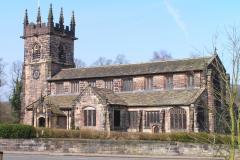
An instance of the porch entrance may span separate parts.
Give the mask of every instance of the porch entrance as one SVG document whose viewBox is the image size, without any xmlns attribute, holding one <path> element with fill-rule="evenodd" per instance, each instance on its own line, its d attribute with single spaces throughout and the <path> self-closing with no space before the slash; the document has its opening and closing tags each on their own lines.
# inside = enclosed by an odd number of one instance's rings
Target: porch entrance
<svg viewBox="0 0 240 160">
<path fill-rule="evenodd" d="M 44 117 L 40 117 L 38 121 L 38 126 L 41 127 L 45 127 L 45 118 Z"/>
</svg>

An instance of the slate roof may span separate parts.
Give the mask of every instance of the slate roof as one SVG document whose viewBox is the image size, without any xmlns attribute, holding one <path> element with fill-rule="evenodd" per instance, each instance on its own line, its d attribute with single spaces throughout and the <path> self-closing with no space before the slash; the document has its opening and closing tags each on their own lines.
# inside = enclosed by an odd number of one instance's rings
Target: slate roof
<svg viewBox="0 0 240 160">
<path fill-rule="evenodd" d="M 53 104 L 53 105 L 58 107 L 61 108 L 71 108 L 73 104 L 73 102 L 77 97 L 77 95 L 61 95 L 53 96 L 54 95 L 46 97 L 46 99 L 44 101 L 47 103 Z"/>
<path fill-rule="evenodd" d="M 60 108 L 71 108 L 74 104 L 74 100 L 75 100 L 80 96 L 81 98 L 81 92 L 80 95 L 53 95 L 46 97 L 44 101 L 45 103 L 49 103 Z M 128 104 L 123 100 L 111 90 L 103 88 L 91 87 L 100 98 L 105 101 L 107 99 L 109 104 L 122 105 L 126 106 Z M 84 93 L 84 90 L 83 91 Z"/>
<path fill-rule="evenodd" d="M 92 87 L 96 94 L 100 96 L 102 100 L 106 100 L 107 99 L 109 104 L 115 105 L 132 106 L 140 106 L 138 107 L 144 106 L 148 107 L 149 106 L 162 106 L 181 105 L 189 105 L 195 102 L 204 91 L 206 89 L 191 89 L 177 90 L 159 91 L 137 92 L 130 92 L 112 93 L 114 92 L 108 89 L 107 89 Z M 50 97 L 47 97 L 51 99 L 51 103 L 61 108 L 65 108 L 72 107 L 73 101 L 78 97 L 76 96 L 69 95 L 65 95 L 63 96 L 48 96 Z"/>
<path fill-rule="evenodd" d="M 204 89 L 193 89 L 189 90 L 179 90 L 159 91 L 144 92 L 120 93 L 116 94 L 123 99 L 128 105 L 129 106 L 160 106 L 179 105 L 189 105 L 195 102 L 199 96 L 203 93 Z"/>
<path fill-rule="evenodd" d="M 210 63 L 214 56 L 210 56 L 212 57 L 207 57 L 191 59 L 173 60 L 163 61 L 144 63 L 134 64 L 118 65 L 104 66 L 100 67 L 80 68 L 79 69 L 73 68 L 67 69 L 63 69 L 49 80 L 50 81 L 57 80 L 76 79 L 93 78 L 114 77 L 134 75 L 140 75 L 155 74 L 159 73 L 176 72 L 191 71 L 198 70 L 202 70 Z"/>
<path fill-rule="evenodd" d="M 106 100 L 106 98 L 109 104 L 122 105 L 126 106 L 127 104 L 124 100 L 112 91 L 113 90 L 102 88 L 92 87 L 95 92 L 104 100 Z"/>
<path fill-rule="evenodd" d="M 143 106 L 147 107 L 154 106 L 164 106 L 185 105 L 189 105 L 195 102 L 201 95 L 204 91 L 206 89 L 191 89 L 175 90 L 161 91 L 129 92 L 125 92 L 115 93 L 112 91 L 108 89 L 102 88 L 91 87 L 96 94 L 103 100 L 107 99 L 108 103 L 113 105 L 132 106 L 140 107 Z M 79 97 L 81 97 L 81 92 L 80 95 L 65 95 L 49 96 L 44 99 L 44 103 L 52 105 L 51 106 L 51 111 L 56 114 L 60 115 L 64 115 L 64 113 L 58 109 L 66 108 L 70 108 L 74 105 L 74 101 Z M 32 105 L 27 108 L 31 109 Z M 34 104 L 38 106 L 38 103 Z"/>
<path fill-rule="evenodd" d="M 51 104 L 49 105 L 52 113 L 59 116 L 67 116 L 62 112 L 64 111 L 61 111 L 59 107 L 54 105 L 55 104 Z"/>
</svg>

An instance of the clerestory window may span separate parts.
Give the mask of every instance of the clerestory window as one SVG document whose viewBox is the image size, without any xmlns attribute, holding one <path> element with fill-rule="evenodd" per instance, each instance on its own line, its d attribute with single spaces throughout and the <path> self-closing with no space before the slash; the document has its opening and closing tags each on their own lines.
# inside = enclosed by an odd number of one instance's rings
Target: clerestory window
<svg viewBox="0 0 240 160">
<path fill-rule="evenodd" d="M 151 90 L 153 87 L 153 77 L 151 76 L 147 76 L 146 78 L 145 76 L 144 83 L 144 89 L 147 90 Z"/>
<path fill-rule="evenodd" d="M 124 78 L 122 82 L 122 91 L 133 91 L 133 79 L 131 78 Z"/>
<path fill-rule="evenodd" d="M 57 82 L 56 85 L 56 94 L 63 94 L 64 92 L 64 87 L 63 82 Z"/>
<path fill-rule="evenodd" d="M 79 81 L 77 80 L 73 81 L 71 81 L 71 93 L 79 93 L 80 92 Z"/>
<path fill-rule="evenodd" d="M 105 88 L 112 90 L 113 90 L 113 80 L 105 80 Z"/>
<path fill-rule="evenodd" d="M 193 74 L 188 74 L 187 83 L 188 88 L 193 88 L 194 86 L 194 78 Z"/>
<path fill-rule="evenodd" d="M 171 74 L 167 75 L 166 74 L 165 88 L 169 90 L 173 89 L 173 75 Z"/>
</svg>

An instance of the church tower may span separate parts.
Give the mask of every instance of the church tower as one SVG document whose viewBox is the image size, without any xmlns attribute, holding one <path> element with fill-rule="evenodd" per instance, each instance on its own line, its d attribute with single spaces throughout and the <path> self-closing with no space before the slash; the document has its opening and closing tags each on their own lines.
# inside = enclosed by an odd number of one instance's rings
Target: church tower
<svg viewBox="0 0 240 160">
<path fill-rule="evenodd" d="M 74 68 L 74 40 L 76 40 L 75 33 L 75 21 L 74 12 L 71 18 L 70 26 L 65 26 L 64 21 L 63 8 L 60 12 L 59 23 L 54 24 L 53 17 L 52 5 L 50 5 L 48 16 L 48 23 L 42 23 L 42 19 L 41 15 L 40 6 L 38 9 L 36 23 L 29 23 L 27 9 L 25 12 L 24 22 L 23 24 L 24 29 L 22 39 L 24 39 L 24 55 L 23 78 L 22 108 L 22 122 L 25 124 L 33 125 L 32 112 L 26 112 L 26 107 L 30 105 L 36 101 L 42 96 L 46 96 L 48 93 L 48 85 L 47 80 L 64 68 Z"/>
</svg>

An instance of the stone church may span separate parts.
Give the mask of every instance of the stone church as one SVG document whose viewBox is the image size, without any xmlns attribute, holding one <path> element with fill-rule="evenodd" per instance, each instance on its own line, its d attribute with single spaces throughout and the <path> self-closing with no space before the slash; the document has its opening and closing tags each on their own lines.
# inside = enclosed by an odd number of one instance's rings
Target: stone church
<svg viewBox="0 0 240 160">
<path fill-rule="evenodd" d="M 114 65 L 97 67 L 81 68 L 75 68 L 74 59 L 74 41 L 77 40 L 75 33 L 75 20 L 74 13 L 72 14 L 70 26 L 64 25 L 64 20 L 63 11 L 61 8 L 59 23 L 54 23 L 53 18 L 52 6 L 50 6 L 47 23 L 42 23 L 40 8 L 38 10 L 36 23 L 29 23 L 27 9 L 24 20 L 24 32 L 22 38 L 24 42 L 23 92 L 22 95 L 22 123 L 39 127 L 73 129 L 88 128 L 98 130 L 124 131 L 131 132 L 147 132 L 156 133 L 182 131 L 193 132 L 206 131 L 215 132 L 217 127 L 216 114 L 219 108 L 224 108 L 225 84 L 219 75 L 220 71 L 227 76 L 225 69 L 216 53 L 211 56 L 198 58 L 175 60 L 171 60 L 134 64 Z M 216 88 L 219 92 L 218 97 L 213 93 Z M 219 69 L 215 67 L 220 65 Z"/>
</svg>

